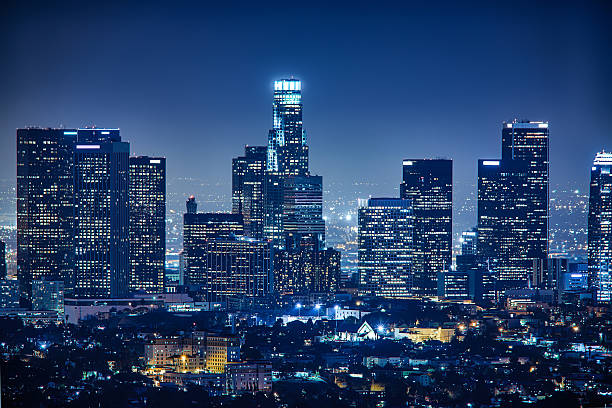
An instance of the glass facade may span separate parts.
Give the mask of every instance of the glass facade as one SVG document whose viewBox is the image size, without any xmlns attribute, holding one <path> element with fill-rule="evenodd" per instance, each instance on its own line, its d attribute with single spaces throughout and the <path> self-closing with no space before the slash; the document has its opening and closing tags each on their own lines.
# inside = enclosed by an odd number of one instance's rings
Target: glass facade
<svg viewBox="0 0 612 408">
<path fill-rule="evenodd" d="M 379 296 L 393 298 L 406 298 L 413 295 L 413 282 L 414 252 L 413 233 L 415 220 L 410 200 L 394 198 L 371 198 L 359 208 L 358 219 L 358 265 L 360 281 L 359 293 L 363 296 Z"/>
<path fill-rule="evenodd" d="M 32 281 L 41 279 L 62 280 L 70 293 L 74 288 L 73 205 L 73 147 L 77 134 L 77 130 L 28 128 L 17 130 L 17 264 L 21 295 L 26 306 L 32 303 Z"/>
<path fill-rule="evenodd" d="M 129 160 L 129 143 L 122 142 L 118 129 L 79 129 L 74 155 L 74 227 L 75 261 L 75 293 L 76 297 L 97 298 L 110 298 L 125 297 L 128 292 L 129 262 L 129 204 L 128 200 Z"/>
<path fill-rule="evenodd" d="M 232 159 L 232 213 L 237 214 L 243 214 L 244 220 L 245 232 L 247 236 L 257 239 L 262 239 L 264 235 L 264 188 L 266 165 L 267 148 L 264 146 L 245 146 L 245 155 Z"/>
<path fill-rule="evenodd" d="M 588 262 L 589 286 L 594 291 L 597 302 L 610 302 L 612 298 L 612 153 L 601 152 L 596 155 L 591 171 L 588 223 Z"/>
<path fill-rule="evenodd" d="M 437 274 L 450 269 L 452 262 L 452 160 L 438 159 L 408 159 L 403 161 L 403 180 L 400 187 L 400 198 L 411 200 L 414 217 L 414 289 L 418 294 L 427 295 L 435 295 L 437 291 Z"/>
<path fill-rule="evenodd" d="M 130 247 L 130 265 L 129 288 L 131 292 L 142 291 L 149 293 L 164 293 L 165 253 L 166 182 L 166 159 L 162 157 L 154 157 L 140 156 L 138 157 L 130 157 L 129 163 Z"/>
</svg>

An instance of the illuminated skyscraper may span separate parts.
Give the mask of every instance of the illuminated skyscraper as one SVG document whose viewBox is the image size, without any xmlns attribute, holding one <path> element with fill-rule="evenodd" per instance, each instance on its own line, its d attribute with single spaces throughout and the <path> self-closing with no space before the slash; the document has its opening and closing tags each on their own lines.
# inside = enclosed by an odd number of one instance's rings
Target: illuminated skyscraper
<svg viewBox="0 0 612 408">
<path fill-rule="evenodd" d="M 166 204 L 166 159 L 161 157 L 141 157 L 130 157 L 129 162 L 130 247 L 130 268 L 129 291 L 144 291 L 148 293 L 164 293 L 165 253 L 165 226 Z"/>
<path fill-rule="evenodd" d="M 532 265 L 532 270 L 540 270 L 546 275 L 548 252 L 549 190 L 549 131 L 547 122 L 519 121 L 515 120 L 510 123 L 504 123 L 502 130 L 502 160 L 507 161 L 511 160 L 522 161 L 526 164 L 527 185 L 523 191 L 526 199 L 527 235 L 527 257 Z"/>
<path fill-rule="evenodd" d="M 264 184 L 265 180 L 267 148 L 264 146 L 245 146 L 245 156 L 234 158 L 232 162 L 232 213 L 237 214 L 242 214 L 244 218 L 245 234 L 250 237 L 262 240 L 264 229 Z"/>
<path fill-rule="evenodd" d="M 364 296 L 378 296 L 394 298 L 405 298 L 410 296 L 414 293 L 413 288 L 414 247 L 413 240 L 414 216 L 410 200 L 394 198 L 372 198 L 359 208 L 358 219 L 359 230 L 358 235 L 358 264 L 360 279 L 360 294 Z"/>
<path fill-rule="evenodd" d="M 527 171 L 524 161 L 478 160 L 478 237 L 477 248 L 478 260 L 487 269 L 494 270 L 498 275 L 498 281 L 501 287 L 515 288 L 525 286 L 531 265 L 527 255 L 528 251 L 527 244 L 527 195 L 525 191 L 527 183 Z"/>
<path fill-rule="evenodd" d="M 68 292 L 74 290 L 73 203 L 73 146 L 77 134 L 77 130 L 28 128 L 17 130 L 17 261 L 20 289 L 25 305 L 31 304 L 32 281 L 42 279 L 63 281 Z"/>
<path fill-rule="evenodd" d="M 601 152 L 596 155 L 591 171 L 588 223 L 588 259 L 589 285 L 595 293 L 597 302 L 610 302 L 612 298 L 612 153 Z"/>
<path fill-rule="evenodd" d="M 186 202 L 186 207 L 188 215 L 189 214 L 196 214 L 197 212 L 197 203 L 195 199 L 195 196 L 191 195 Z"/>
<path fill-rule="evenodd" d="M 323 247 L 325 240 L 325 223 L 322 216 L 323 199 L 322 186 L 322 176 L 290 176 L 284 179 L 283 188 L 283 212 L 282 223 L 285 236 L 285 247 L 297 247 L 302 239 L 308 239 L 316 243 L 318 247 Z"/>
<path fill-rule="evenodd" d="M 119 129 L 79 129 L 74 154 L 74 218 L 75 272 L 75 295 L 79 297 L 102 298 L 127 296 L 128 290 L 129 264 L 129 205 L 128 201 L 129 159 L 129 143 L 121 141 Z"/>
<path fill-rule="evenodd" d="M 333 293 L 338 290 L 340 281 L 340 267 L 341 253 L 331 248 L 321 249 L 314 246 L 303 246 L 274 251 L 274 284 L 276 292 L 282 295 L 288 294 Z"/>
<path fill-rule="evenodd" d="M 551 280 L 547 278 L 548 234 L 549 142 L 548 122 L 515 121 L 503 123 L 502 134 L 502 160 L 479 160 L 478 203 L 478 253 L 479 261 L 487 264 L 499 274 L 498 282 L 501 287 L 521 288 L 530 283 L 536 286 L 544 286 Z"/>
<path fill-rule="evenodd" d="M 417 294 L 426 295 L 435 295 L 437 291 L 437 273 L 449 270 L 452 262 L 452 160 L 440 159 L 409 159 L 403 161 L 403 181 L 400 187 L 400 198 L 411 200 L 414 217 L 414 233 L 413 238 L 414 252 L 414 278 L 413 287 Z"/>
<path fill-rule="evenodd" d="M 283 79 L 274 81 L 273 126 L 269 133 L 267 157 L 267 168 L 269 172 L 281 175 L 304 175 L 308 173 L 308 147 L 306 143 L 306 135 L 302 126 L 301 81 L 296 79 Z"/>
</svg>

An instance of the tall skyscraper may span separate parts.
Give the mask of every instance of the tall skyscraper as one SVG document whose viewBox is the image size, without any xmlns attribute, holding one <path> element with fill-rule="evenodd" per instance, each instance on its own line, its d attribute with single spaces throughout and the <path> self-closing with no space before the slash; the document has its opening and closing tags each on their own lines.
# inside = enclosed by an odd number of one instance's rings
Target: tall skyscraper
<svg viewBox="0 0 612 408">
<path fill-rule="evenodd" d="M 73 203 L 73 147 L 77 134 L 77 130 L 28 128 L 17 130 L 17 263 L 20 288 L 25 306 L 31 304 L 32 288 L 32 281 L 42 279 L 63 281 L 67 292 L 72 292 L 74 288 Z"/>
<path fill-rule="evenodd" d="M 245 156 L 234 158 L 232 162 L 232 213 L 237 214 L 243 214 L 244 220 L 245 232 L 247 236 L 257 239 L 262 239 L 264 232 L 264 186 L 266 169 L 267 147 L 263 146 L 245 146 Z"/>
<path fill-rule="evenodd" d="M 166 205 L 166 159 L 162 157 L 154 157 L 141 156 L 129 158 L 129 203 L 130 215 L 129 219 L 130 247 L 130 266 L 129 291 L 144 291 L 148 293 L 164 293 L 165 253 L 165 227 Z"/>
<path fill-rule="evenodd" d="M 548 251 L 549 194 L 549 131 L 547 122 L 519 121 L 515 119 L 512 123 L 503 123 L 502 134 L 502 160 L 506 161 L 511 160 L 523 161 L 527 166 L 527 185 L 524 193 L 526 198 L 527 234 L 527 256 L 531 263 L 533 269 L 545 271 L 547 265 Z"/>
<path fill-rule="evenodd" d="M 525 191 L 527 184 L 527 172 L 525 163 L 521 161 L 485 160 L 478 160 L 478 237 L 477 248 L 478 260 L 487 269 L 494 270 L 498 275 L 498 281 L 501 288 L 525 287 L 531 265 L 528 257 L 527 238 L 527 195 Z"/>
<path fill-rule="evenodd" d="M 288 294 L 333 293 L 338 290 L 340 282 L 340 266 L 341 253 L 331 248 L 320 249 L 314 246 L 304 246 L 297 248 L 291 248 L 274 251 L 274 282 L 276 293 L 283 295 Z"/>
<path fill-rule="evenodd" d="M 413 295 L 414 250 L 413 233 L 415 220 L 410 200 L 394 198 L 370 198 L 365 205 L 360 205 L 358 216 L 358 264 L 360 279 L 360 294 L 364 296 L 378 296 L 394 298 L 405 298 Z"/>
<path fill-rule="evenodd" d="M 296 79 L 283 79 L 274 81 L 273 126 L 269 133 L 267 167 L 269 172 L 282 175 L 304 175 L 308 173 L 308 147 L 306 143 L 306 135 L 302 125 L 301 81 Z"/>
<path fill-rule="evenodd" d="M 75 295 L 79 297 L 100 298 L 113 298 L 126 296 L 128 292 L 129 262 L 129 205 L 128 201 L 129 159 L 129 143 L 121 141 L 119 129 L 78 129 L 74 158 L 74 234 L 75 256 Z"/>
<path fill-rule="evenodd" d="M 437 291 L 437 274 L 450 268 L 452 261 L 452 160 L 442 159 L 408 159 L 403 161 L 403 180 L 400 187 L 400 198 L 411 200 L 414 217 L 414 281 L 413 285 L 417 294 L 426 295 L 435 295 Z"/>
<path fill-rule="evenodd" d="M 597 302 L 612 302 L 612 153 L 601 152 L 596 155 L 591 171 L 588 223 L 588 261 L 589 285 L 594 292 Z"/>
<path fill-rule="evenodd" d="M 197 203 L 195 199 L 195 196 L 191 195 L 186 202 L 187 215 L 188 214 L 196 214 L 197 212 Z"/>
<path fill-rule="evenodd" d="M 302 239 L 308 239 L 316 242 L 317 246 L 323 247 L 325 239 L 325 224 L 322 214 L 323 203 L 322 182 L 322 176 L 289 176 L 284 180 L 283 191 L 283 216 L 282 221 L 285 238 L 285 247 L 295 247 L 299 246 Z"/>
<path fill-rule="evenodd" d="M 551 280 L 546 278 L 548 247 L 549 155 L 549 137 L 548 122 L 515 121 L 502 124 L 502 160 L 479 160 L 478 215 L 478 253 L 479 261 L 487 264 L 499 274 L 497 283 L 502 287 L 512 288 L 523 287 L 528 283 L 538 286 L 543 286 Z"/>
</svg>

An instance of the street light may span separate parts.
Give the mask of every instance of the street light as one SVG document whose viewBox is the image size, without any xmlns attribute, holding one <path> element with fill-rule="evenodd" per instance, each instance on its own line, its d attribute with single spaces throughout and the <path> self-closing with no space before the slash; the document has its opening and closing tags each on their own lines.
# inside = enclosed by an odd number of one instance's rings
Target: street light
<svg viewBox="0 0 612 408">
<path fill-rule="evenodd" d="M 299 317 L 301 317 L 301 310 L 302 306 L 301 303 L 297 303 L 296 306 L 297 310 L 298 308 Z"/>
</svg>

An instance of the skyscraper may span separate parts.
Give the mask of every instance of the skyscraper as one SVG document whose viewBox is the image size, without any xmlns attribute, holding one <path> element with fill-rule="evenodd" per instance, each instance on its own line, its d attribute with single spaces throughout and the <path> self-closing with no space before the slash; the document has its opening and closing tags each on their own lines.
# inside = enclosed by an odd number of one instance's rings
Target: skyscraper
<svg viewBox="0 0 612 408">
<path fill-rule="evenodd" d="M 480 262 L 486 263 L 499 274 L 498 284 L 502 287 L 524 287 L 528 282 L 538 286 L 544 286 L 550 281 L 546 276 L 548 250 L 549 150 L 549 137 L 548 122 L 515 121 L 502 123 L 502 160 L 479 160 L 478 203 L 478 256 Z"/>
<path fill-rule="evenodd" d="M 501 288 L 524 287 L 527 282 L 528 272 L 531 266 L 528 258 L 527 237 L 527 195 L 525 191 L 527 184 L 527 172 L 525 163 L 521 161 L 478 160 L 478 233 L 477 252 L 479 262 L 489 269 L 494 270 L 498 275 L 498 281 Z"/>
<path fill-rule="evenodd" d="M 75 295 L 79 297 L 102 298 L 126 296 L 128 291 L 129 263 L 129 206 L 128 202 L 129 158 L 129 143 L 121 141 L 119 129 L 78 129 L 74 158 L 74 234 L 75 256 Z"/>
<path fill-rule="evenodd" d="M 265 180 L 267 148 L 264 146 L 245 146 L 245 156 L 234 158 L 232 162 L 232 213 L 237 214 L 242 214 L 244 218 L 245 234 L 250 237 L 258 239 L 263 239 L 264 223 L 264 184 Z"/>
<path fill-rule="evenodd" d="M 26 305 L 31 303 L 32 281 L 41 279 L 58 280 L 64 281 L 67 292 L 72 292 L 74 288 L 73 205 L 73 147 L 77 134 L 76 130 L 28 128 L 17 130 L 17 263 L 21 294 Z"/>
<path fill-rule="evenodd" d="M 140 156 L 129 158 L 129 188 L 130 228 L 130 266 L 129 287 L 130 291 L 144 291 L 148 293 L 164 293 L 165 253 L 165 226 L 166 204 L 166 159 L 162 157 L 154 157 Z"/>
<path fill-rule="evenodd" d="M 333 293 L 338 290 L 340 282 L 340 252 L 330 248 L 323 249 L 312 246 L 301 246 L 297 248 L 288 248 L 284 250 L 275 250 L 274 255 L 274 285 L 277 293 L 283 295 L 288 294 Z"/>
<path fill-rule="evenodd" d="M 596 155 L 591 171 L 588 223 L 588 261 L 589 285 L 594 292 L 597 302 L 610 302 L 612 298 L 612 153 L 601 152 Z"/>
<path fill-rule="evenodd" d="M 502 160 L 506 161 L 513 160 L 523 161 L 526 165 L 527 185 L 524 191 L 526 200 L 527 232 L 526 236 L 527 242 L 527 256 L 531 263 L 533 269 L 546 271 L 548 252 L 549 191 L 549 131 L 547 122 L 527 121 L 519 121 L 515 119 L 512 123 L 507 122 L 503 124 L 502 133 Z"/>
<path fill-rule="evenodd" d="M 267 168 L 269 172 L 282 175 L 304 175 L 308 173 L 308 147 L 306 143 L 306 135 L 303 129 L 302 120 L 301 81 L 296 79 L 283 79 L 274 81 L 273 126 L 269 132 L 267 157 Z"/>
<path fill-rule="evenodd" d="M 403 161 L 403 180 L 400 187 L 400 198 L 411 200 L 414 217 L 414 281 L 413 285 L 417 294 L 426 295 L 435 295 L 437 291 L 437 274 L 450 268 L 452 261 L 452 160 L 442 159 L 409 159 Z"/>
<path fill-rule="evenodd" d="M 300 245 L 300 241 L 305 238 L 315 242 L 318 247 L 323 247 L 325 239 L 325 223 L 322 216 L 323 201 L 322 184 L 322 176 L 290 176 L 284 179 L 283 188 L 283 215 L 282 219 L 283 229 L 285 236 L 285 247 L 295 247 Z"/>
<path fill-rule="evenodd" d="M 394 298 L 405 298 L 413 295 L 414 246 L 413 242 L 414 216 L 410 200 L 394 198 L 372 198 L 360 206 L 358 216 L 358 264 L 360 279 L 360 294 L 364 296 L 378 296 Z"/>
</svg>

